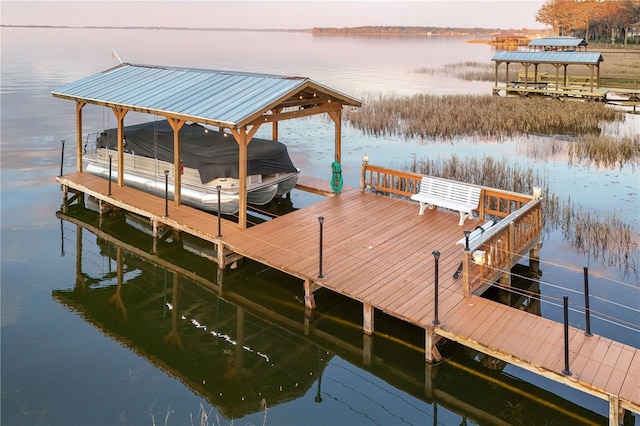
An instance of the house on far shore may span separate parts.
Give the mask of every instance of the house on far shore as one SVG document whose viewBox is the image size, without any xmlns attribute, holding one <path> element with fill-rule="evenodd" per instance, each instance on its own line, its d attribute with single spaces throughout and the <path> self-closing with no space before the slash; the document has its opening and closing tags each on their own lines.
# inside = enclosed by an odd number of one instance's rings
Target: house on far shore
<svg viewBox="0 0 640 426">
<path fill-rule="evenodd" d="M 521 46 L 526 46 L 532 39 L 526 36 L 526 35 L 503 31 L 493 35 L 490 44 L 492 45 L 499 46 L 507 50 L 514 50 Z"/>
<path fill-rule="evenodd" d="M 529 50 L 548 51 L 586 51 L 588 44 L 584 39 L 568 36 L 550 36 L 531 40 L 528 44 Z"/>
</svg>

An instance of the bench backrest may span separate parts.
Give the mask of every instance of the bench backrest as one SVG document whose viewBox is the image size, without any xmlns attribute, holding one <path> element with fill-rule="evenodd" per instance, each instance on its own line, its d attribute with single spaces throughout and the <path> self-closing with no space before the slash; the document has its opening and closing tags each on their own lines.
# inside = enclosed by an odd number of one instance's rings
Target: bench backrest
<svg viewBox="0 0 640 426">
<path fill-rule="evenodd" d="M 481 192 L 481 187 L 461 183 L 449 180 L 435 178 L 427 176 L 423 176 L 420 185 L 420 193 L 426 195 L 457 201 L 478 206 Z"/>
</svg>

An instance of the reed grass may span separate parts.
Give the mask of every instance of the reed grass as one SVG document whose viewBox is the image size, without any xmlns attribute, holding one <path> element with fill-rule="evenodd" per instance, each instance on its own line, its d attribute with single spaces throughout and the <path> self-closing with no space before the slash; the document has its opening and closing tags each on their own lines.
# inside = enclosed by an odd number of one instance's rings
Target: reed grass
<svg viewBox="0 0 640 426">
<path fill-rule="evenodd" d="M 580 134 L 600 134 L 601 121 L 623 120 L 624 112 L 614 110 L 601 103 L 587 102 L 566 102 L 562 104 L 549 99 L 537 98 L 506 98 L 489 95 L 456 95 L 442 96 L 419 94 L 404 96 L 393 94 L 364 94 L 362 108 L 346 112 L 346 119 L 355 127 L 370 135 L 377 136 L 402 136 L 406 138 L 445 140 L 466 136 L 489 137 L 501 140 L 506 137 L 526 133 L 575 135 Z"/>
<path fill-rule="evenodd" d="M 640 134 L 633 137 L 614 138 L 612 137 L 600 137 L 593 135 L 583 135 L 574 142 L 566 144 L 569 164 L 594 164 L 599 167 L 610 169 L 616 166 L 621 167 L 626 164 L 636 165 L 640 158 Z"/>
<path fill-rule="evenodd" d="M 543 234 L 549 235 L 552 230 L 561 229 L 563 238 L 571 244 L 577 252 L 601 260 L 604 267 L 619 267 L 625 275 L 633 275 L 638 279 L 640 266 L 636 263 L 638 244 L 634 238 L 630 225 L 619 219 L 616 212 L 595 213 L 585 212 L 570 199 L 562 200 L 551 191 L 548 179 L 531 168 L 509 163 L 506 159 L 496 160 L 491 157 L 471 157 L 463 158 L 453 155 L 446 159 L 418 159 L 414 157 L 410 164 L 405 165 L 405 170 L 504 190 L 531 194 L 534 187 L 541 187 L 543 191 Z"/>
<path fill-rule="evenodd" d="M 539 160 L 545 160 L 551 158 L 565 158 L 569 166 L 579 165 L 584 166 L 593 166 L 603 169 L 611 170 L 629 165 L 635 170 L 636 166 L 640 164 L 640 135 L 619 137 L 588 135 L 579 135 L 579 136 L 562 140 L 555 137 L 538 139 L 532 143 L 528 143 L 525 153 L 527 157 Z"/>
<path fill-rule="evenodd" d="M 215 423 L 212 418 L 213 406 L 207 411 L 203 403 L 200 403 L 198 411 L 195 416 L 191 413 L 189 413 L 190 423 L 191 426 L 221 426 L 220 420 L 216 412 Z M 259 408 L 263 413 L 262 426 L 266 426 L 268 409 L 266 401 L 263 397 L 260 402 Z M 156 402 L 155 400 L 148 411 L 144 412 L 150 416 L 151 426 L 157 426 L 155 414 L 153 413 L 153 409 Z M 164 420 L 164 426 L 169 426 L 169 415 L 175 412 L 169 405 Z M 233 418 L 230 423 L 230 426 L 234 426 Z"/>
</svg>

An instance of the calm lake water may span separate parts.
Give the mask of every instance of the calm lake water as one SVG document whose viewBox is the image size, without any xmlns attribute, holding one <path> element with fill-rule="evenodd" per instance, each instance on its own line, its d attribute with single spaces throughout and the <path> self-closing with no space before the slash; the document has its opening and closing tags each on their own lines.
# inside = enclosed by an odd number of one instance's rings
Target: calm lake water
<svg viewBox="0 0 640 426">
<path fill-rule="evenodd" d="M 183 249 L 170 241 L 160 244 L 157 257 L 150 258 L 152 239 L 141 224 L 118 216 L 100 221 L 93 209 L 79 210 L 64 218 L 59 214 L 62 194 L 54 178 L 60 172 L 61 140 L 65 140 L 64 171 L 75 169 L 75 103 L 53 98 L 49 92 L 65 84 L 116 65 L 111 48 L 126 62 L 301 75 L 356 97 L 369 93 L 490 93 L 491 83 L 467 82 L 434 74 L 418 74 L 414 70 L 465 61 L 491 62 L 492 48 L 456 38 L 371 38 L 317 37 L 302 33 L 207 32 L 199 31 L 36 29 L 1 28 L 1 49 L 1 421 L 3 425 L 103 425 L 200 424 L 202 406 L 210 424 L 381 424 L 514 424 L 607 424 L 608 406 L 605 402 L 452 344 L 441 347 L 446 360 L 434 367 L 424 366 L 424 333 L 381 315 L 377 317 L 372 358 L 364 357 L 359 304 L 319 291 L 312 333 L 306 334 L 301 282 L 248 261 L 224 275 L 222 295 L 205 287 L 221 284 L 213 264 L 198 254 L 209 249 L 185 238 Z M 450 143 L 367 137 L 346 125 L 343 134 L 343 174 L 347 185 L 358 186 L 361 154 L 368 153 L 373 164 L 399 168 L 417 158 L 447 158 L 451 155 L 502 157 L 535 169 L 547 178 L 553 191 L 598 218 L 613 214 L 629 226 L 636 244 L 640 233 L 638 171 L 629 165 L 609 171 L 587 166 L 568 166 L 565 159 L 528 159 L 527 146 L 541 138 L 521 137 L 501 142 L 468 140 Z M 536 312 L 551 319 L 562 320 L 561 297 L 568 294 L 580 307 L 584 266 L 589 266 L 593 331 L 638 347 L 640 301 L 637 246 L 625 267 L 608 262 L 608 253 L 579 253 L 558 229 L 549 229 L 543 237 L 541 282 L 534 284 L 544 298 Z M 281 138 L 304 173 L 330 178 L 334 126 L 321 117 L 280 124 Z M 116 125 L 111 112 L 89 105 L 83 111 L 87 133 Z M 305 207 L 318 198 L 294 190 L 288 205 L 272 206 L 283 209 Z M 640 133 L 638 117 L 629 116 L 624 125 L 606 132 Z M 583 312 L 577 308 L 569 315 L 572 326 L 584 327 Z"/>
</svg>

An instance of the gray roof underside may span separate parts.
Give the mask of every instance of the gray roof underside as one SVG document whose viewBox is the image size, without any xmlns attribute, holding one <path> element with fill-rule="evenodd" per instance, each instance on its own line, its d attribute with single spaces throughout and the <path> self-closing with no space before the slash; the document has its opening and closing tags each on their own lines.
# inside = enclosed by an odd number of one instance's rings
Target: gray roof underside
<svg viewBox="0 0 640 426">
<path fill-rule="evenodd" d="M 321 85 L 307 78 L 253 73 L 131 64 L 124 63 L 114 68 L 87 77 L 61 87 L 51 92 L 53 96 L 99 105 L 115 106 L 162 115 L 181 116 L 189 120 L 206 122 L 231 127 L 242 126 L 253 117 L 269 110 L 283 101 L 302 94 L 315 93 L 343 105 L 360 106 L 360 101 Z"/>
<path fill-rule="evenodd" d="M 596 65 L 603 60 L 602 54 L 598 52 L 544 52 L 506 51 L 499 51 L 493 56 L 492 61 L 499 62 L 535 63 L 570 64 Z"/>
<path fill-rule="evenodd" d="M 574 37 L 558 36 L 556 37 L 549 37 L 534 39 L 527 44 L 530 46 L 538 46 L 561 47 L 571 47 L 586 46 L 587 44 L 584 39 L 576 38 Z"/>
</svg>

